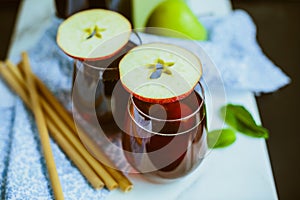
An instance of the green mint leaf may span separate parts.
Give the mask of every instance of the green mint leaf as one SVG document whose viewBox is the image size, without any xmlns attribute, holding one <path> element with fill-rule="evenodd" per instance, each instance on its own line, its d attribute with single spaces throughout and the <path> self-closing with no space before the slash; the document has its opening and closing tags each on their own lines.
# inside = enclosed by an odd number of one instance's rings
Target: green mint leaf
<svg viewBox="0 0 300 200">
<path fill-rule="evenodd" d="M 256 125 L 250 126 L 242 121 L 237 120 L 239 121 L 238 126 L 236 129 L 238 131 L 246 135 L 253 137 L 259 138 L 263 138 L 267 139 L 269 137 L 268 130 L 261 126 Z"/>
<path fill-rule="evenodd" d="M 222 107 L 221 110 L 221 114 L 224 119 L 226 123 L 236 130 L 244 134 L 252 137 L 263 138 L 268 138 L 269 135 L 268 130 L 261 126 L 257 125 L 255 121 L 249 111 L 243 107 L 244 106 L 238 105 L 229 104 L 227 105 Z"/>
<path fill-rule="evenodd" d="M 217 129 L 219 130 L 215 130 L 208 132 L 207 137 L 207 141 L 209 149 L 210 148 L 221 148 L 226 147 L 230 145 L 235 142 L 236 138 L 235 132 L 231 129 Z"/>
</svg>

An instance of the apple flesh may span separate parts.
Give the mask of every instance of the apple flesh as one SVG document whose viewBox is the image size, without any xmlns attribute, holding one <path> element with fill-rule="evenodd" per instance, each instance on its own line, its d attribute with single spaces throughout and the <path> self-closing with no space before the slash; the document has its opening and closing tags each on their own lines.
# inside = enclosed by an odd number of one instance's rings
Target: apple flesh
<svg viewBox="0 0 300 200">
<path fill-rule="evenodd" d="M 126 89 L 137 98 L 143 101 L 153 103 L 168 103 L 180 100 L 190 94 L 202 75 L 202 66 L 200 61 L 197 56 L 196 56 L 189 51 L 183 48 L 174 45 L 161 43 L 153 43 L 141 45 L 130 50 L 122 59 L 119 64 L 120 79 L 125 89 Z"/>
<path fill-rule="evenodd" d="M 79 12 L 73 15 L 67 19 L 59 26 L 57 34 L 57 44 L 65 53 L 71 57 L 81 60 L 98 60 L 108 58 L 115 54 L 126 45 L 129 39 L 131 31 L 131 24 L 126 18 L 117 12 L 101 9 L 92 9 Z"/>
<path fill-rule="evenodd" d="M 154 27 L 165 28 L 163 29 L 148 29 L 152 33 L 154 33 L 165 36 L 176 37 L 188 39 L 201 40 L 207 40 L 207 32 L 205 28 L 199 21 L 191 10 L 183 0 L 167 0 L 158 5 L 153 11 L 148 18 L 146 26 L 149 27 Z"/>
</svg>

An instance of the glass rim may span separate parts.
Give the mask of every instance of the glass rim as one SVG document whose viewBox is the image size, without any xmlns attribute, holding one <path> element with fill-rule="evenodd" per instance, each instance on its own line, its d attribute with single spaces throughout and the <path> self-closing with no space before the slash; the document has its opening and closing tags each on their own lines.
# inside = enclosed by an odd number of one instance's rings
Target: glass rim
<svg viewBox="0 0 300 200">
<path fill-rule="evenodd" d="M 134 120 L 130 114 L 130 116 L 132 120 L 133 120 L 136 125 L 137 125 L 142 129 L 154 135 L 166 136 L 170 136 L 169 137 L 182 135 L 187 133 L 199 126 L 203 121 L 205 117 L 206 114 L 204 114 L 201 120 L 192 127 L 189 129 L 181 132 L 173 133 L 165 133 L 155 132 L 151 130 L 148 130 L 142 126 L 138 123 L 137 123 L 135 119 Z"/>
</svg>

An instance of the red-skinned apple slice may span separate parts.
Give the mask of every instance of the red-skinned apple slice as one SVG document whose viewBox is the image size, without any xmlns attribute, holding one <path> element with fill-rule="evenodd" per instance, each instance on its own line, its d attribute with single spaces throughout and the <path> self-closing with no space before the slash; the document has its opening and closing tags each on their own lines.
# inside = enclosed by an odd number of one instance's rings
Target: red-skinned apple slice
<svg viewBox="0 0 300 200">
<path fill-rule="evenodd" d="M 68 55 L 76 59 L 83 60 L 99 60 L 109 58 L 115 54 L 125 46 L 129 39 L 131 31 L 131 24 L 126 18 L 117 12 L 101 9 L 92 9 L 79 12 L 73 15 L 67 19 L 59 26 L 57 34 L 57 45 Z"/>
<path fill-rule="evenodd" d="M 183 98 L 190 94 L 202 75 L 202 66 L 200 61 L 197 56 L 185 49 L 174 45 L 161 43 L 152 43 L 138 46 L 129 51 L 122 59 L 119 64 L 120 79 L 124 87 L 137 98 L 143 101 L 153 103 L 169 103 Z"/>
</svg>

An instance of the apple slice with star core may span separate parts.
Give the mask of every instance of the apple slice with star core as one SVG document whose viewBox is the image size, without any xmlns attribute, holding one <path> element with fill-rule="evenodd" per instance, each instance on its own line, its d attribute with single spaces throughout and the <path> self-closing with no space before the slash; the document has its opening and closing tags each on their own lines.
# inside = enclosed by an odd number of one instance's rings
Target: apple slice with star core
<svg viewBox="0 0 300 200">
<path fill-rule="evenodd" d="M 151 43 L 138 46 L 130 50 L 122 59 L 119 64 L 120 78 L 121 82 L 125 89 L 126 89 L 137 98 L 143 101 L 153 103 L 168 103 L 180 100 L 190 94 L 200 79 L 202 74 L 202 66 L 200 61 L 197 56 L 184 48 L 169 44 L 161 43 Z"/>
<path fill-rule="evenodd" d="M 71 57 L 81 60 L 99 60 L 111 57 L 124 47 L 127 43 L 129 39 L 131 31 L 131 24 L 126 18 L 117 12 L 101 9 L 92 9 L 79 12 L 73 15 L 60 24 L 57 34 L 57 44 L 65 53 Z"/>
</svg>

